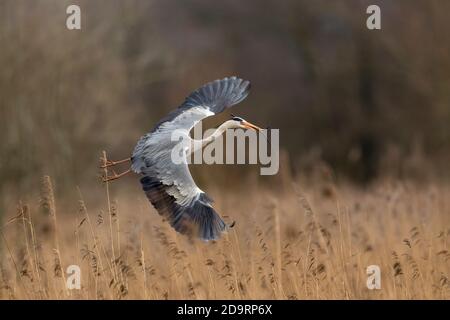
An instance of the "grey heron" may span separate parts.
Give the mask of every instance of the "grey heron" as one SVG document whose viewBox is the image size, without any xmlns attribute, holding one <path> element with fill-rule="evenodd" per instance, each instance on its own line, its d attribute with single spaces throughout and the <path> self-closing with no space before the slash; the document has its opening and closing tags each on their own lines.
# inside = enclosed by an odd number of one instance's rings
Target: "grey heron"
<svg viewBox="0 0 450 320">
<path fill-rule="evenodd" d="M 212 199 L 196 185 L 190 173 L 186 159 L 187 153 L 195 150 L 186 151 L 185 156 L 180 164 L 175 164 L 171 158 L 171 152 L 177 142 L 171 140 L 171 135 L 174 130 L 182 130 L 196 147 L 192 149 L 205 146 L 224 133 L 226 129 L 252 129 L 258 131 L 262 129 L 240 117 L 234 116 L 229 120 L 220 125 L 214 133 L 202 140 L 195 140 L 189 137 L 190 130 L 200 121 L 205 118 L 222 112 L 227 108 L 239 103 L 247 97 L 250 89 L 250 82 L 236 77 L 231 77 L 207 83 L 189 95 L 183 104 L 159 121 L 151 131 L 140 138 L 130 158 L 119 161 L 106 161 L 103 168 L 130 161 L 132 167 L 123 173 L 105 177 L 104 181 L 114 180 L 132 171 L 143 176 L 140 181 L 147 197 L 159 214 L 166 218 L 172 227 L 180 233 L 193 235 L 206 241 L 218 239 L 222 233 L 231 226 L 226 224 L 212 206 Z"/>
</svg>

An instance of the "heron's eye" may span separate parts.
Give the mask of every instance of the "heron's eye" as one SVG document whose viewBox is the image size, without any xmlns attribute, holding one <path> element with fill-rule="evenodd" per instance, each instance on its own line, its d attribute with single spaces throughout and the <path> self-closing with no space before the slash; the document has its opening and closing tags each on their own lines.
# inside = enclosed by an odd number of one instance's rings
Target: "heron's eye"
<svg viewBox="0 0 450 320">
<path fill-rule="evenodd" d="M 233 117 L 232 120 L 240 122 L 244 121 L 242 118 L 238 117 Z"/>
</svg>

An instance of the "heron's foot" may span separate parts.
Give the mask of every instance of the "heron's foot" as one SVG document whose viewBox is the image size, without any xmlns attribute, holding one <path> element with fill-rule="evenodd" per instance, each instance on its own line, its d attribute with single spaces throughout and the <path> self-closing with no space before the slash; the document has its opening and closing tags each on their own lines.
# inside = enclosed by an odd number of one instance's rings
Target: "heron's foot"
<svg viewBox="0 0 450 320">
<path fill-rule="evenodd" d="M 113 174 L 110 176 L 106 176 L 102 178 L 102 181 L 106 183 L 107 182 L 116 180 L 130 173 L 131 173 L 131 169 L 126 170 L 126 171 L 119 174 L 113 171 Z"/>
<path fill-rule="evenodd" d="M 120 164 L 130 162 L 131 160 L 131 158 L 127 158 L 122 160 L 116 161 L 109 160 L 107 159 L 102 158 L 99 160 L 101 160 L 103 164 L 99 167 L 105 169 L 106 168 Z"/>
</svg>

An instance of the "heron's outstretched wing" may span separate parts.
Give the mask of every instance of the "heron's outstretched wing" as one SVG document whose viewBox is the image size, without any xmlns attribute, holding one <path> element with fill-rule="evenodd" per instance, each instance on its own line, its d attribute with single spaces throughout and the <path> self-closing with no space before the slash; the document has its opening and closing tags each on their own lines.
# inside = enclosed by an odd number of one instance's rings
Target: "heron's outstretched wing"
<svg viewBox="0 0 450 320">
<path fill-rule="evenodd" d="M 227 108 L 239 103 L 247 97 L 250 89 L 250 82 L 236 77 L 230 77 L 219 80 L 216 80 L 206 84 L 192 93 L 185 99 L 184 103 L 158 122 L 153 129 L 152 132 L 156 131 L 163 123 L 174 121 L 175 119 L 182 120 L 178 117 L 183 114 L 188 110 L 195 111 L 191 118 L 187 115 L 180 124 L 180 122 L 176 123 L 178 129 L 184 128 L 189 130 L 200 120 L 209 116 L 223 112 Z M 197 118 L 199 114 L 200 119 Z"/>
<path fill-rule="evenodd" d="M 211 205 L 211 201 L 205 193 L 199 192 L 191 202 L 187 204 L 182 204 L 178 202 L 176 197 L 170 194 L 170 187 L 163 183 L 156 177 L 145 175 L 141 180 L 144 191 L 148 198 L 159 214 L 166 218 L 173 228 L 180 233 L 185 234 L 193 235 L 207 241 L 219 238 L 221 233 L 228 227 Z"/>
<path fill-rule="evenodd" d="M 172 226 L 178 231 L 185 234 L 189 233 L 194 234 L 205 240 L 217 239 L 227 226 L 211 206 L 212 200 L 201 190 L 197 186 L 192 178 L 184 155 L 184 161 L 178 164 L 174 163 L 171 157 L 172 151 L 179 142 L 170 140 L 173 130 L 182 130 L 189 138 L 189 132 L 197 122 L 207 117 L 221 112 L 227 108 L 240 102 L 247 96 L 250 88 L 250 82 L 234 77 L 214 81 L 207 84 L 190 94 L 182 105 L 159 122 L 151 132 L 142 137 L 136 146 L 132 156 L 132 169 L 136 172 L 145 175 L 141 180 L 144 190 L 150 201 L 160 214 L 167 218 Z"/>
</svg>

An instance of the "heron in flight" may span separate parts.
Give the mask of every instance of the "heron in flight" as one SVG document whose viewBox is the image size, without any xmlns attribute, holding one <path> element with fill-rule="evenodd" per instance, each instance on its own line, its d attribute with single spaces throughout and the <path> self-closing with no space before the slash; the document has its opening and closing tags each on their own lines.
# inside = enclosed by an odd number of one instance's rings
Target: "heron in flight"
<svg viewBox="0 0 450 320">
<path fill-rule="evenodd" d="M 143 189 L 147 197 L 159 214 L 166 218 L 172 227 L 181 234 L 187 234 L 195 236 L 205 241 L 218 239 L 222 233 L 232 226 L 226 224 L 212 206 L 212 199 L 196 185 L 189 171 L 187 160 L 187 155 L 212 142 L 223 134 L 226 129 L 252 129 L 258 131 L 262 129 L 239 117 L 234 116 L 229 120 L 220 125 L 214 133 L 202 140 L 191 139 L 189 135 L 190 130 L 201 120 L 219 113 L 245 99 L 250 91 L 250 83 L 236 77 L 230 77 L 208 83 L 190 94 L 185 100 L 183 104 L 159 121 L 151 131 L 140 138 L 130 158 L 119 161 L 110 161 L 105 159 L 104 168 L 131 161 L 131 168 L 120 174 L 104 177 L 105 182 L 117 179 L 132 171 L 143 176 L 140 180 Z M 181 163 L 175 164 L 171 158 L 171 151 L 179 141 L 172 141 L 171 135 L 174 130 L 179 130 L 183 131 L 194 147 L 186 150 Z"/>
</svg>

